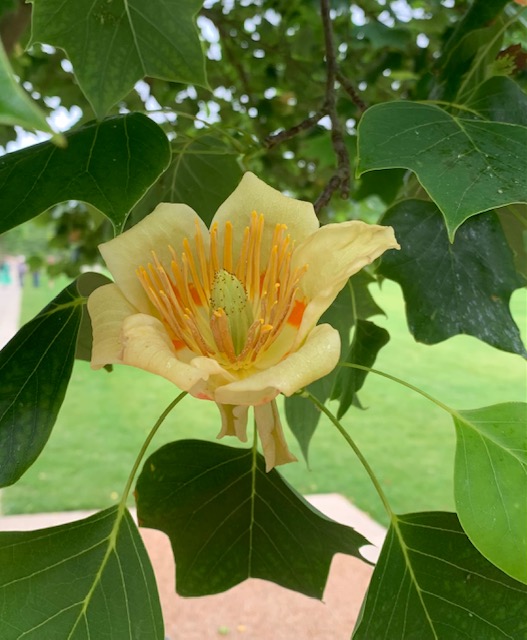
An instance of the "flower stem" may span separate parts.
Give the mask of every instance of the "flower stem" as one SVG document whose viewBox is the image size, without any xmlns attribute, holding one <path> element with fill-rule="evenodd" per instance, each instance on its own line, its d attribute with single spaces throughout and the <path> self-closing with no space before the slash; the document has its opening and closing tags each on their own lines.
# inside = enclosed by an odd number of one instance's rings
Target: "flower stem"
<svg viewBox="0 0 527 640">
<path fill-rule="evenodd" d="M 458 412 L 454 409 L 443 403 L 421 389 L 397 377 L 379 370 L 352 363 L 345 362 L 338 365 L 341 366 L 366 371 L 391 380 L 414 391 L 432 402 L 452 416 L 458 416 Z"/>
<path fill-rule="evenodd" d="M 338 430 L 348 443 L 354 452 L 369 476 L 381 500 L 390 520 L 394 520 L 394 513 L 390 506 L 387 498 L 373 470 L 359 448 L 337 418 L 321 401 L 305 389 L 298 394 L 309 399 L 321 412 L 325 414 L 332 423 Z"/>
<path fill-rule="evenodd" d="M 152 440 L 160 427 L 168 415 L 175 407 L 187 394 L 187 392 L 182 392 L 165 408 L 150 431 L 141 448 L 131 470 L 119 504 L 119 511 L 124 511 L 129 493 L 136 474 L 140 464 Z"/>
</svg>

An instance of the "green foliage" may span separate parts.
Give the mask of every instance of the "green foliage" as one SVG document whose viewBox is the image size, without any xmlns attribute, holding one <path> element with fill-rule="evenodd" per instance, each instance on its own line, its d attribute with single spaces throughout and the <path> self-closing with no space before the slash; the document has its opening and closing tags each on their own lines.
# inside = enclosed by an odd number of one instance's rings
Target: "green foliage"
<svg viewBox="0 0 527 640">
<path fill-rule="evenodd" d="M 389 333 L 384 329 L 369 321 L 358 319 L 352 342 L 344 363 L 352 363 L 364 366 L 368 368 L 373 366 L 380 349 L 386 345 L 390 338 Z M 332 395 L 332 399 L 339 399 L 339 408 L 337 414 L 339 420 L 352 405 L 361 406 L 356 393 L 362 388 L 368 371 L 344 367 L 338 375 Z"/>
<path fill-rule="evenodd" d="M 77 334 L 82 314 L 81 302 L 75 282 L 65 289 L 29 323 L 25 325 L 0 353 L 0 374 L 3 380 L 0 395 L 0 487 L 14 483 L 36 459 L 47 442 L 65 395 L 74 360 Z"/>
<path fill-rule="evenodd" d="M 80 200 L 90 203 L 104 213 L 111 221 L 116 231 L 121 231 L 130 210 L 152 183 L 169 164 L 169 150 L 166 138 L 157 126 L 140 113 L 106 119 L 103 123 L 94 123 L 72 132 L 66 136 L 68 146 L 64 149 L 59 149 L 48 141 L 5 156 L 0 161 L 0 193 L 5 210 L 0 220 L 0 232 L 5 231 L 43 212 L 52 205 L 68 200 Z M 21 192 L 27 195 L 20 200 Z"/>
<path fill-rule="evenodd" d="M 456 505 L 461 523 L 469 538 L 482 554 L 508 574 L 527 585 L 527 502 L 524 498 L 527 494 L 527 436 L 525 428 L 527 421 L 527 404 L 507 403 L 470 411 L 461 411 L 453 415 L 456 428 L 457 440 L 455 476 L 455 489 Z M 505 542 L 514 540 L 513 545 Z"/>
<path fill-rule="evenodd" d="M 184 203 L 193 208 L 208 225 L 221 204 L 236 187 L 243 175 L 238 159 L 239 153 L 224 143 L 220 138 L 210 135 L 205 135 L 195 138 L 190 138 L 180 142 L 176 141 L 172 148 L 172 163 L 131 214 L 132 221 L 136 222 L 149 213 L 160 202 Z M 207 188 L 203 189 L 202 178 L 207 175 Z"/>
<path fill-rule="evenodd" d="M 527 202 L 527 188 L 524 178 L 524 169 L 527 164 L 527 128 L 506 123 L 456 117 L 434 105 L 405 102 L 394 102 L 374 106 L 364 114 L 359 126 L 359 174 L 369 170 L 403 167 L 413 171 L 424 188 L 444 215 L 451 240 L 462 223 L 472 215 L 512 203 Z M 501 100 L 507 100 L 506 94 Z"/>
<path fill-rule="evenodd" d="M 371 336 L 359 329 L 359 323 L 369 317 L 383 313 L 382 309 L 376 304 L 368 288 L 374 280 L 366 271 L 362 271 L 349 279 L 347 286 L 339 293 L 335 301 L 320 319 L 320 323 L 327 323 L 338 329 L 341 341 L 341 359 L 346 358 L 350 344 L 350 330 L 356 326 L 353 341 L 355 351 L 360 350 L 365 359 L 359 361 L 373 365 L 377 352 L 383 345 L 379 343 L 372 345 Z M 284 405 L 289 426 L 299 443 L 306 462 L 308 461 L 309 444 L 318 424 L 321 415 L 317 408 L 300 396 L 296 395 L 285 398 Z M 335 398 L 346 391 L 339 382 L 340 376 L 337 368 L 331 373 L 307 387 L 310 392 L 323 402 L 330 398 Z M 382 344 L 386 344 L 388 338 L 386 330 L 377 329 L 378 333 L 387 337 Z M 354 391 L 354 404 L 360 408 L 360 403 Z M 366 325 L 362 323 L 361 329 Z M 354 390 L 359 390 L 360 386 Z"/>
<path fill-rule="evenodd" d="M 138 0 L 92 1 L 33 0 L 32 43 L 39 42 L 60 47 L 66 52 L 74 67 L 78 82 L 98 117 L 103 118 L 113 105 L 131 91 L 136 82 L 146 76 L 177 82 L 206 84 L 203 55 L 193 18 L 201 6 L 201 0 L 152 0 L 146 4 Z"/>
<path fill-rule="evenodd" d="M 406 16 L 399 4 L 366 0 L 359 6 L 322 0 L 319 8 L 302 0 L 264 0 L 260 3 L 115 0 L 79 1 L 33 0 L 31 44 L 25 53 L 18 44 L 0 64 L 0 142 L 14 141 L 13 124 L 46 129 L 44 111 L 77 106 L 78 124 L 65 133 L 66 148 L 59 149 L 50 141 L 5 154 L 0 160 L 1 233 L 47 212 L 41 220 L 57 231 L 53 243 L 64 251 L 55 270 L 77 275 L 83 261 L 95 262 L 95 245 L 109 236 L 109 218 L 117 234 L 144 217 L 161 201 L 186 202 L 208 222 L 248 168 L 280 191 L 314 202 L 321 223 L 361 218 L 393 225 L 401 250 L 385 254 L 380 266 L 353 277 L 321 319 L 337 328 L 347 364 L 309 386 L 305 394 L 286 399 L 286 417 L 306 459 L 322 411 L 354 451 L 392 521 L 354 636 L 360 638 L 522 637 L 526 634 L 525 513 L 525 405 L 504 404 L 459 413 L 392 374 L 374 372 L 419 392 L 454 417 L 458 442 L 455 465 L 456 507 L 460 515 L 436 513 L 395 516 L 380 482 L 362 451 L 338 420 L 352 406 L 361 406 L 357 395 L 389 335 L 367 319 L 382 313 L 367 287 L 385 276 L 402 284 L 411 334 L 429 346 L 465 333 L 509 353 L 527 355 L 508 306 L 512 292 L 525 285 L 527 99 L 525 95 L 524 12 L 504 0 L 456 2 L 452 8 L 436 0 L 408 0 Z M 316 513 L 274 470 L 266 475 L 256 448 L 234 449 L 202 442 L 184 441 L 167 445 L 149 457 L 137 484 L 140 519 L 169 534 L 177 562 L 177 590 L 187 596 L 218 592 L 254 575 L 320 598 L 334 552 L 358 554 L 364 538 Z M 119 505 L 78 523 L 35 533 L 0 534 L 2 638 L 36 637 L 162 638 L 162 623 L 151 567 L 124 506 L 133 476 L 167 408 L 141 448 Z M 91 333 L 84 298 L 108 279 L 91 274 L 74 282 L 16 335 L 0 354 L 0 476 L 4 485 L 13 483 L 27 470 L 45 445 L 65 395 L 74 357 L 90 359 Z M 108 328 L 110 348 L 118 353 L 127 336 Z M 330 398 L 340 400 L 337 417 L 322 404 Z M 195 265 L 185 262 L 184 277 L 195 281 Z M 392 408 L 399 420 L 406 407 L 396 400 Z M 200 366 L 218 366 L 203 357 Z M 416 429 L 409 411 L 405 423 Z"/>
<path fill-rule="evenodd" d="M 2 569 L 0 580 L 0 601 L 2 608 L 0 623 L 0 636 L 6 640 L 15 640 L 23 636 L 30 639 L 57 638 L 110 638 L 114 640 L 160 640 L 164 638 L 162 616 L 153 571 L 135 523 L 127 511 L 112 507 L 83 520 L 47 529 L 28 532 L 0 532 L 0 562 Z M 125 575 L 134 575 L 134 580 L 127 580 Z"/>
<path fill-rule="evenodd" d="M 382 637 L 449 640 L 454 637 L 483 638 L 522 638 L 527 632 L 527 621 L 525 614 L 527 603 L 527 587 L 505 575 L 476 551 L 462 529 L 455 514 L 435 512 L 394 516 L 353 636 L 354 640 Z"/>
<path fill-rule="evenodd" d="M 384 256 L 379 272 L 401 284 L 405 297 L 409 327 L 416 340 L 429 344 L 434 344 L 451 336 L 461 333 L 475 336 L 497 348 L 527 356 L 527 352 L 521 340 L 519 330 L 510 313 L 509 304 L 511 293 L 526 283 L 516 272 L 512 253 L 495 213 L 485 213 L 471 219 L 460 228 L 452 246 L 449 242 L 443 220 L 437 208 L 433 203 L 417 200 L 405 200 L 393 206 L 384 217 L 384 222 L 393 226 L 402 244 L 401 251 Z"/>
<path fill-rule="evenodd" d="M 36 129 L 51 133 L 52 131 L 46 120 L 44 113 L 33 103 L 16 81 L 11 70 L 8 59 L 0 41 L 0 124 L 19 125 L 25 128 Z"/>
<path fill-rule="evenodd" d="M 352 529 L 329 520 L 308 503 L 273 470 L 266 474 L 264 458 L 250 449 L 245 450 L 196 440 L 185 440 L 165 445 L 146 460 L 136 488 L 138 518 L 141 525 L 161 530 L 170 537 L 176 563 L 177 593 L 186 596 L 201 596 L 224 591 L 250 577 L 266 579 L 312 597 L 322 598 L 332 558 L 335 553 L 345 553 L 360 558 L 359 548 L 369 542 Z"/>
</svg>

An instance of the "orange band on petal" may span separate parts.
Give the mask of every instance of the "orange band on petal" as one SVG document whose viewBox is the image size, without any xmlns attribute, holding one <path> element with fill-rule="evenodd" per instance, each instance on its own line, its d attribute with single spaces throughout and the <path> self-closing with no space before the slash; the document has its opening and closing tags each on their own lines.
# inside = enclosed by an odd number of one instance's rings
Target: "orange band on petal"
<svg viewBox="0 0 527 640">
<path fill-rule="evenodd" d="M 287 323 L 297 328 L 300 327 L 304 313 L 306 308 L 306 303 L 296 300 L 294 304 L 293 308 L 287 320 Z"/>
</svg>

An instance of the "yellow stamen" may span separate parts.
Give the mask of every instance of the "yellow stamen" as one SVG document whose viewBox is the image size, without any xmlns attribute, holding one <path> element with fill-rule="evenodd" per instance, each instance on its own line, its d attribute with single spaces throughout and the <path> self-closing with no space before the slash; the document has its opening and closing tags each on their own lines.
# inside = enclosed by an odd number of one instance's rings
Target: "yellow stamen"
<svg viewBox="0 0 527 640">
<path fill-rule="evenodd" d="M 285 225 L 276 224 L 268 254 L 262 255 L 265 222 L 263 215 L 253 212 L 235 256 L 233 245 L 233 228 L 230 222 L 225 222 L 223 246 L 218 246 L 218 226 L 216 222 L 211 226 L 208 247 L 198 222 L 192 242 L 186 237 L 183 242 L 183 249 L 180 256 L 169 246 L 171 261 L 165 268 L 154 251 L 152 263 L 138 268 L 136 273 L 149 299 L 167 330 L 175 350 L 187 349 L 196 354 L 214 358 L 223 366 L 232 370 L 246 369 L 253 366 L 271 347 L 286 326 L 296 331 L 300 327 L 307 302 L 300 296 L 299 287 L 307 266 L 291 269 L 292 259 L 295 248 Z"/>
</svg>

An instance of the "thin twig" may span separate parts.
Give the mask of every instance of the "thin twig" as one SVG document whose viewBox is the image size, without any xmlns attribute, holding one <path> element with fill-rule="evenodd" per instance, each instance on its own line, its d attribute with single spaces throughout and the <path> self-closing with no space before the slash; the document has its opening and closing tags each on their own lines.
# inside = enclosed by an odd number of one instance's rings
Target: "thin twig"
<svg viewBox="0 0 527 640">
<path fill-rule="evenodd" d="M 345 91 L 351 98 L 354 104 L 358 107 L 361 112 L 363 112 L 367 109 L 367 105 L 361 98 L 354 87 L 349 79 L 338 69 L 337 72 L 337 79 L 340 83 Z"/>
<path fill-rule="evenodd" d="M 292 138 L 301 132 L 309 129 L 315 126 L 323 117 L 327 115 L 327 108 L 325 104 L 313 114 L 296 125 L 286 130 L 281 131 L 275 134 L 268 135 L 265 140 L 265 145 L 270 149 L 284 141 Z"/>
<path fill-rule="evenodd" d="M 344 132 L 337 112 L 335 83 L 337 78 L 338 68 L 334 43 L 329 0 L 320 0 L 326 55 L 327 78 L 326 85 L 326 105 L 332 127 L 331 132 L 332 143 L 337 159 L 337 169 L 324 190 L 315 203 L 314 207 L 317 212 L 328 203 L 333 193 L 340 188 L 342 198 L 347 199 L 349 195 L 350 181 L 350 161 L 344 138 Z"/>
</svg>

